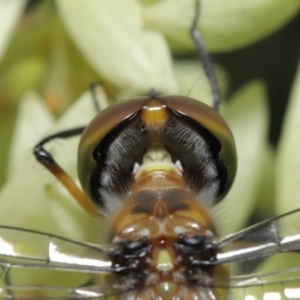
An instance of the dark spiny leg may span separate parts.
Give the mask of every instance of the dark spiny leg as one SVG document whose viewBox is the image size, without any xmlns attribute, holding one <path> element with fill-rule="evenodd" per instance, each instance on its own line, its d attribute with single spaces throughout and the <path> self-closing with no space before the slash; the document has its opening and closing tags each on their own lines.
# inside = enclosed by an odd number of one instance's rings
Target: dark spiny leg
<svg viewBox="0 0 300 300">
<path fill-rule="evenodd" d="M 196 47 L 197 53 L 199 57 L 202 62 L 205 72 L 210 84 L 213 95 L 213 103 L 212 107 L 217 111 L 219 110 L 220 102 L 221 100 L 220 93 L 216 77 L 211 60 L 210 59 L 208 52 L 206 50 L 201 37 L 199 30 L 197 29 L 197 25 L 199 20 L 200 6 L 200 2 L 199 0 L 195 0 L 196 5 L 196 10 L 195 17 L 192 24 L 190 31 L 192 37 Z"/>
<path fill-rule="evenodd" d="M 57 163 L 54 159 L 52 155 L 46 150 L 45 151 L 44 145 L 53 140 L 59 138 L 64 138 L 62 139 L 73 137 L 79 135 L 81 135 L 85 127 L 75 128 L 70 130 L 62 131 L 55 134 L 49 136 L 40 141 L 34 148 L 34 154 L 37 160 L 53 174 L 65 187 L 71 194 L 80 205 L 89 213 L 93 215 L 97 213 L 95 205 L 85 196 L 80 188 L 76 184 L 73 180 Z"/>
<path fill-rule="evenodd" d="M 90 85 L 90 89 L 92 96 L 93 103 L 98 114 L 101 110 L 97 97 L 96 90 L 97 86 L 101 86 L 98 82 L 94 82 Z"/>
</svg>

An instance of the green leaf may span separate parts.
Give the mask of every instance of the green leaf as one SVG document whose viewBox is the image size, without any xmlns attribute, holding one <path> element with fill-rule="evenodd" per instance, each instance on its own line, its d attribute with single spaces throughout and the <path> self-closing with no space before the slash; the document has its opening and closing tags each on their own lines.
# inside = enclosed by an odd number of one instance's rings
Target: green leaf
<svg viewBox="0 0 300 300">
<path fill-rule="evenodd" d="M 300 140 L 299 136 L 300 120 L 300 63 L 299 65 L 297 75 L 296 75 L 287 111 L 285 117 L 278 152 L 276 174 L 276 182 L 277 196 L 276 201 L 278 213 L 283 213 L 300 207 L 300 191 L 299 187 L 300 181 Z M 295 229 L 300 229 L 299 220 L 295 220 Z"/>
<path fill-rule="evenodd" d="M 226 232 L 230 232 L 242 228 L 246 223 L 254 209 L 257 192 L 262 173 L 261 167 L 263 163 L 267 149 L 266 136 L 267 131 L 268 119 L 266 104 L 266 94 L 264 86 L 261 82 L 252 82 L 244 87 L 238 92 L 224 109 L 223 115 L 225 119 L 229 124 L 235 138 L 238 158 L 238 166 L 236 178 L 232 187 L 229 193 L 216 208 L 216 220 L 221 220 L 222 230 Z"/>
</svg>

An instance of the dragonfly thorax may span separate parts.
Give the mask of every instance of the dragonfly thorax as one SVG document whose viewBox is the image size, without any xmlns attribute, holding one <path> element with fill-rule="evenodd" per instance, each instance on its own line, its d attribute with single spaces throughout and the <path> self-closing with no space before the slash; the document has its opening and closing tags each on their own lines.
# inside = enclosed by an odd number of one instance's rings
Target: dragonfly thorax
<svg viewBox="0 0 300 300">
<path fill-rule="evenodd" d="M 185 183 L 176 165 L 168 169 L 167 164 L 161 164 L 161 169 L 152 170 L 150 163 L 138 172 L 131 190 L 124 199 L 124 204 L 120 211 L 116 213 L 110 226 L 109 241 L 118 246 L 119 255 L 117 261 L 118 267 L 126 266 L 128 271 L 122 272 L 117 276 L 122 284 L 129 280 L 135 291 L 128 294 L 124 299 L 196 299 L 195 295 L 204 294 L 208 288 L 202 288 L 200 284 L 207 285 L 211 277 L 223 267 L 205 267 L 197 265 L 193 262 L 193 257 L 199 262 L 202 258 L 214 260 L 215 254 L 209 247 L 216 232 L 212 220 L 204 207 L 196 201 L 192 193 Z M 160 153 L 159 157 L 168 157 Z M 120 248 L 127 252 L 122 254 Z M 128 253 L 129 247 L 133 252 Z M 153 162 L 158 166 L 158 161 Z M 130 257 L 126 261 L 125 257 Z"/>
</svg>

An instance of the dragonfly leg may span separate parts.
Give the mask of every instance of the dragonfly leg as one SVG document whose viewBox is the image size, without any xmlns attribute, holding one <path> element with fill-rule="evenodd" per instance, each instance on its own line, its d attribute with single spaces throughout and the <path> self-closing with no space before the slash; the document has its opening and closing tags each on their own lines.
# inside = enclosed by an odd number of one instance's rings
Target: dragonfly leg
<svg viewBox="0 0 300 300">
<path fill-rule="evenodd" d="M 101 110 L 101 109 L 97 96 L 97 92 L 96 90 L 99 85 L 101 88 L 101 84 L 98 82 L 94 82 L 90 84 L 90 90 L 92 97 L 93 104 L 98 114 Z"/>
<path fill-rule="evenodd" d="M 74 181 L 61 167 L 55 160 L 51 154 L 44 148 L 44 145 L 51 141 L 61 138 L 62 139 L 70 138 L 76 136 L 81 135 L 85 127 L 80 127 L 68 130 L 59 132 L 49 136 L 41 140 L 34 148 L 34 154 L 37 160 L 55 176 L 64 186 L 67 189 L 77 202 L 80 205 L 89 213 L 93 215 L 97 213 L 96 206 L 88 198 L 77 185 Z"/>
<path fill-rule="evenodd" d="M 201 36 L 200 32 L 197 27 L 199 21 L 200 13 L 200 0 L 195 0 L 195 5 L 196 7 L 195 12 L 195 16 L 190 29 L 190 33 L 194 42 L 198 56 L 202 63 L 205 72 L 212 90 L 213 98 L 213 103 L 212 107 L 217 111 L 219 111 L 220 101 L 221 103 L 221 98 L 219 89 L 215 73 L 212 62 L 206 49 Z"/>
</svg>

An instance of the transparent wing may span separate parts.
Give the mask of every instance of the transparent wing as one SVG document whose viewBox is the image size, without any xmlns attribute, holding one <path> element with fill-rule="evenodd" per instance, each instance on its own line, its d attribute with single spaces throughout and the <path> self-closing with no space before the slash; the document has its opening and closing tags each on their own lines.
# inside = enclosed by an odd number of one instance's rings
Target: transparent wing
<svg viewBox="0 0 300 300">
<path fill-rule="evenodd" d="M 45 233 L 6 226 L 0 226 L 0 299 L 32 299 L 36 298 L 41 299 L 77 299 L 100 298 L 124 292 L 124 290 L 121 286 L 108 284 L 102 280 L 101 275 L 106 274 L 112 274 L 117 271 L 112 266 L 107 254 L 109 247 L 100 247 L 95 245 L 73 241 L 72 240 Z"/>
<path fill-rule="evenodd" d="M 298 251 L 300 250 L 300 209 L 298 209 L 287 213 L 261 222 L 248 227 L 242 230 L 215 240 L 214 243 L 219 252 L 220 252 L 217 257 L 217 264 L 221 264 L 235 261 L 260 259 L 266 257 L 268 257 L 280 253 Z"/>
<path fill-rule="evenodd" d="M 117 288 L 113 286 L 104 286 L 82 287 L 76 287 L 48 286 L 50 287 L 43 286 L 33 285 L 31 286 L 7 286 L 1 290 L 0 299 L 28 300 L 30 299 L 43 300 L 64 300 L 68 299 L 72 300 L 83 299 L 109 299 L 109 298 L 123 293 L 124 291 Z"/>
<path fill-rule="evenodd" d="M 103 298 L 126 292 L 126 288 L 101 279 L 115 272 L 107 255 L 110 246 L 99 246 L 77 242 L 50 234 L 10 227 L 0 226 L 0 299 L 80 299 Z M 249 300 L 262 299 L 300 299 L 300 232 L 297 227 L 300 217 L 300 209 L 259 223 L 237 232 L 215 240 L 214 243 L 218 253 L 216 261 L 202 261 L 203 265 L 227 264 L 237 275 L 230 278 L 215 277 L 212 281 L 202 284 L 218 289 L 228 295 L 219 299 L 245 299 Z M 240 268 L 238 262 L 253 264 L 251 271 Z M 72 284 L 62 283 L 62 279 L 69 279 Z M 47 283 L 43 282 L 47 276 Z"/>
<path fill-rule="evenodd" d="M 228 289 L 228 299 L 240 299 L 251 300 L 262 299 L 267 300 L 296 299 L 300 299 L 300 267 L 283 269 L 272 272 L 266 272 L 262 270 L 259 272 L 246 275 L 233 276 L 230 278 L 215 278 L 210 286 L 223 289 Z M 273 259 L 272 264 L 277 263 Z"/>
<path fill-rule="evenodd" d="M 251 300 L 262 299 L 266 300 L 295 299 L 300 299 L 300 208 L 288 213 L 269 219 L 248 227 L 242 230 L 217 239 L 213 242 L 218 252 L 217 257 L 215 261 L 204 261 L 203 265 L 216 265 L 223 264 L 228 265 L 234 275 L 230 278 L 215 278 L 208 284 L 211 286 L 230 289 L 229 299 L 244 299 Z"/>
</svg>

